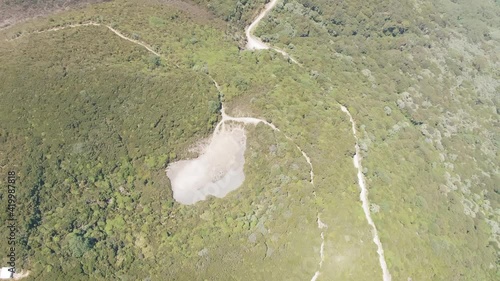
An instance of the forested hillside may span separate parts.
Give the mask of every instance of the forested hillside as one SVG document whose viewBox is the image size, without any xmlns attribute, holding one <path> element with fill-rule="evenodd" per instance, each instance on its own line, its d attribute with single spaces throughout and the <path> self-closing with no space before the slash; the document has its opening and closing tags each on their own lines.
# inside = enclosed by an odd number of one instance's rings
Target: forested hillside
<svg viewBox="0 0 500 281">
<path fill-rule="evenodd" d="M 353 110 L 362 130 L 365 170 L 378 226 L 381 230 L 393 276 L 397 280 L 415 276 L 428 280 L 491 280 L 498 275 L 499 235 L 499 157 L 498 153 L 500 70 L 499 54 L 500 10 L 498 1 L 376 1 L 369 4 L 353 1 L 283 1 L 256 33 L 269 42 L 286 50 L 315 72 L 318 77 L 326 77 L 331 88 L 330 94 Z"/>
<path fill-rule="evenodd" d="M 214 19 L 210 13 L 191 5 L 169 5 L 153 2 L 146 5 L 130 1 L 105 4 L 20 25 L 5 31 L 2 46 L 2 71 L 9 80 L 1 86 L 2 97 L 9 102 L 2 105 L 2 130 L 3 141 L 2 174 L 14 169 L 18 174 L 19 226 L 18 268 L 32 270 L 30 278 L 48 280 L 66 280 L 68 276 L 75 280 L 101 280 L 149 278 L 153 280 L 223 280 L 251 274 L 256 280 L 308 278 L 317 263 L 320 237 L 316 229 L 316 204 L 308 178 L 308 166 L 294 145 L 281 134 L 275 134 L 266 127 L 249 128 L 248 162 L 244 186 L 223 199 L 212 199 L 192 207 L 183 206 L 173 201 L 164 169 L 170 161 L 194 156 L 187 148 L 206 136 L 213 126 L 222 99 L 234 110 L 269 118 L 298 143 L 315 134 L 324 140 L 322 146 L 331 149 L 327 139 L 335 139 L 338 143 L 323 161 L 338 159 L 332 166 L 323 165 L 334 182 L 341 182 L 343 200 L 332 206 L 340 216 L 339 222 L 346 222 L 337 234 L 344 239 L 343 232 L 353 238 L 351 244 L 339 246 L 354 253 L 353 257 L 362 259 L 356 274 L 365 278 L 378 271 L 374 246 L 363 244 L 371 237 L 358 208 L 358 193 L 349 155 L 351 135 L 332 135 L 333 121 L 349 133 L 349 125 L 341 113 L 317 101 L 322 94 L 318 84 L 307 73 L 289 64 L 276 54 L 239 52 L 236 43 L 227 35 L 224 22 Z M 142 47 L 120 38 L 105 26 L 110 26 L 128 37 L 148 45 L 162 56 L 155 56 Z M 306 130 L 300 127 L 303 113 L 313 112 L 315 107 L 326 111 L 315 115 L 314 125 Z M 222 93 L 218 92 L 206 73 L 213 76 L 221 85 Z M 335 190 L 330 190 L 324 200 L 333 200 Z M 90 22 L 101 25 L 70 26 Z M 336 179 L 334 174 L 343 172 L 346 176 Z M 279 114 L 270 114 L 269 105 Z M 286 108 L 282 101 L 294 102 Z M 320 120 L 333 120 L 323 126 Z"/>
<path fill-rule="evenodd" d="M 347 106 L 356 120 L 372 211 L 393 280 L 496 280 L 500 276 L 499 265 L 499 175 L 500 9 L 498 1 L 468 1 L 280 1 L 254 33 L 270 44 L 285 50 L 303 65 L 293 64 L 273 50 L 245 51 L 244 28 L 263 6 L 265 1 L 208 1 L 115 0 L 27 21 L 0 30 L 0 182 L 5 189 L 8 171 L 16 171 L 17 269 L 30 270 L 29 280 L 310 280 L 319 264 L 321 239 L 316 214 L 327 224 L 321 280 L 378 280 L 382 275 L 372 235 L 361 208 L 356 172 L 352 164 L 355 142 L 348 119 L 338 104 Z M 262 117 L 281 129 L 277 132 L 264 125 L 248 126 L 244 184 L 223 199 L 211 198 L 188 207 L 175 202 L 164 170 L 170 162 L 197 156 L 191 148 L 210 136 L 218 119 L 222 101 L 230 115 Z M 299 145 L 310 156 L 315 175 L 314 184 L 310 183 L 309 166 L 295 146 Z M 22 1 L 3 1 L 10 7 L 33 7 Z M 1 242 L 0 253 L 8 252 L 8 244 Z M 8 229 L 1 227 L 0 236 L 8 237 Z M 0 200 L 0 209 L 7 209 L 7 200 Z M 2 211 L 0 217 L 3 223 L 9 215 Z M 222 87 L 219 93 L 212 78 Z M 2 267 L 8 258 L 2 255 Z"/>
</svg>

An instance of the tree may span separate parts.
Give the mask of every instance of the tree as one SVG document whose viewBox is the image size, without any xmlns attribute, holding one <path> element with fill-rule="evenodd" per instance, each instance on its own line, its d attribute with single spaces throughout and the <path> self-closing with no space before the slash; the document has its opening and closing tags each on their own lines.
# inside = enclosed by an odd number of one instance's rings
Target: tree
<svg viewBox="0 0 500 281">
<path fill-rule="evenodd" d="M 161 66 L 161 59 L 160 57 L 155 55 L 151 55 L 149 59 L 149 68 L 151 69 L 155 69 L 160 66 Z"/>
<path fill-rule="evenodd" d="M 70 233 L 67 237 L 69 250 L 72 256 L 78 258 L 82 257 L 87 251 L 91 249 L 91 244 L 89 240 L 76 233 Z"/>
</svg>

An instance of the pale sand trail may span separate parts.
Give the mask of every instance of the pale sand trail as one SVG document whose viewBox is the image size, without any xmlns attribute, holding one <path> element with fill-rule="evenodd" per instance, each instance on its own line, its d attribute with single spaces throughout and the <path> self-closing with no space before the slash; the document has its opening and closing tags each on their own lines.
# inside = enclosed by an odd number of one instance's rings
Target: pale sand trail
<svg viewBox="0 0 500 281">
<path fill-rule="evenodd" d="M 391 281 L 391 277 L 385 260 L 383 247 L 378 235 L 378 231 L 372 218 L 369 206 L 368 191 L 366 187 L 364 176 L 362 172 L 361 158 L 360 154 L 360 150 L 358 142 L 356 126 L 355 122 L 352 116 L 346 107 L 341 105 L 341 110 L 348 115 L 352 126 L 352 130 L 355 140 L 355 154 L 353 158 L 353 162 L 354 166 L 357 170 L 358 184 L 361 190 L 360 195 L 360 199 L 362 202 L 362 207 L 365 214 L 366 219 L 368 223 L 372 228 L 373 237 L 373 241 L 377 246 L 377 252 L 379 256 L 379 262 L 382 270 L 383 276 L 383 281 Z"/>
<path fill-rule="evenodd" d="M 246 49 L 251 50 L 272 49 L 281 54 L 286 58 L 291 60 L 295 64 L 301 65 L 300 63 L 284 51 L 276 47 L 271 47 L 264 43 L 257 37 L 252 34 L 253 30 L 257 27 L 258 23 L 267 15 L 267 13 L 275 7 L 278 1 L 279 0 L 272 0 L 266 4 L 264 9 L 254 20 L 249 26 L 245 28 L 245 32 L 247 39 Z"/>
<path fill-rule="evenodd" d="M 153 50 L 152 47 L 147 44 L 146 43 L 126 36 L 114 28 L 108 25 L 98 23 L 90 21 L 89 22 L 78 24 L 73 24 L 52 28 L 44 30 L 37 30 L 30 33 L 24 34 L 21 35 L 12 39 L 6 39 L 6 41 L 11 41 L 19 39 L 31 34 L 40 34 L 48 32 L 53 32 L 66 29 L 73 28 L 89 26 L 104 26 L 117 35 L 121 38 L 128 41 L 141 46 L 151 53 L 157 56 L 162 57 L 166 59 L 163 55 Z M 179 65 L 175 63 L 174 65 L 179 69 Z"/>
<path fill-rule="evenodd" d="M 22 34 L 19 36 L 12 39 L 6 39 L 6 41 L 11 41 L 19 39 L 31 34 L 40 34 L 48 32 L 53 32 L 71 28 L 90 26 L 104 26 L 120 37 L 135 44 L 137 44 L 145 48 L 150 52 L 158 56 L 162 56 L 160 54 L 156 52 L 150 47 L 143 42 L 130 38 L 124 35 L 115 29 L 110 26 L 90 21 L 89 22 L 78 24 L 73 24 L 62 26 L 52 28 L 44 30 L 37 30 L 27 34 Z"/>
</svg>

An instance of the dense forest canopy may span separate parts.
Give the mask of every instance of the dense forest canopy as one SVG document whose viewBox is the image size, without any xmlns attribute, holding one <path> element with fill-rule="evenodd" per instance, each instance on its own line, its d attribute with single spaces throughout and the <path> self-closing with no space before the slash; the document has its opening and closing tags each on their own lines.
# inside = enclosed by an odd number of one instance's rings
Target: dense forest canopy
<svg viewBox="0 0 500 281">
<path fill-rule="evenodd" d="M 286 51 L 302 64 L 295 65 L 273 50 L 245 51 L 244 29 L 264 6 L 265 1 L 188 0 L 108 1 L 0 1 L 0 140 L 1 210 L 7 210 L 7 172 L 16 171 L 16 268 L 30 271 L 29 280 L 310 280 L 319 262 L 321 239 L 316 214 L 329 226 L 324 232 L 324 260 L 319 280 L 372 280 L 382 275 L 372 234 L 361 209 L 356 173 L 352 163 L 355 142 L 348 117 L 339 109 L 339 103 L 348 107 L 356 123 L 373 218 L 378 229 L 393 280 L 495 280 L 499 278 L 500 228 L 499 120 L 500 64 L 500 3 L 496 1 L 337 1 L 279 0 L 277 6 L 260 23 L 254 33 L 265 42 Z M 187 207 L 174 201 L 164 169 L 173 161 L 197 157 L 191 148 L 211 135 L 220 116 L 221 101 L 231 115 L 260 116 L 280 128 L 280 133 L 264 125 L 248 126 L 244 184 L 223 199 L 212 198 Z M 315 175 L 314 185 L 310 185 L 309 166 L 295 146 L 299 146 L 310 156 Z M 0 252 L 7 253 L 10 246 L 2 240 Z M 9 212 L 0 211 L 1 222 L 8 220 Z M 8 228 L 1 228 L 0 237 L 9 237 Z M 9 259 L 2 255 L 2 267 Z M 219 92 L 212 78 L 221 86 Z"/>
</svg>

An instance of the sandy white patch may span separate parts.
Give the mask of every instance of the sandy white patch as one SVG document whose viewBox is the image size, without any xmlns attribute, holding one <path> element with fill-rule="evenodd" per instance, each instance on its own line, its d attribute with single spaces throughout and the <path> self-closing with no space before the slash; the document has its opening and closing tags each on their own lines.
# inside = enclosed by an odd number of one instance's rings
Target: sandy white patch
<svg viewBox="0 0 500 281">
<path fill-rule="evenodd" d="M 216 132 L 213 137 L 210 143 L 199 157 L 191 160 L 184 160 L 173 163 L 167 168 L 167 175 L 171 181 L 174 199 L 182 204 L 189 205 L 205 199 L 210 195 L 220 198 L 224 197 L 230 192 L 238 188 L 243 182 L 245 178 L 243 169 L 245 161 L 244 156 L 246 148 L 246 136 L 243 127 L 227 126 Z"/>
<path fill-rule="evenodd" d="M 3 267 L 1 268 L 0 269 L 0 279 L 19 280 L 29 276 L 30 272 L 31 271 L 26 271 L 22 270 L 19 272 L 12 273 L 11 270 L 15 270 L 14 268 L 8 267 Z"/>
</svg>

